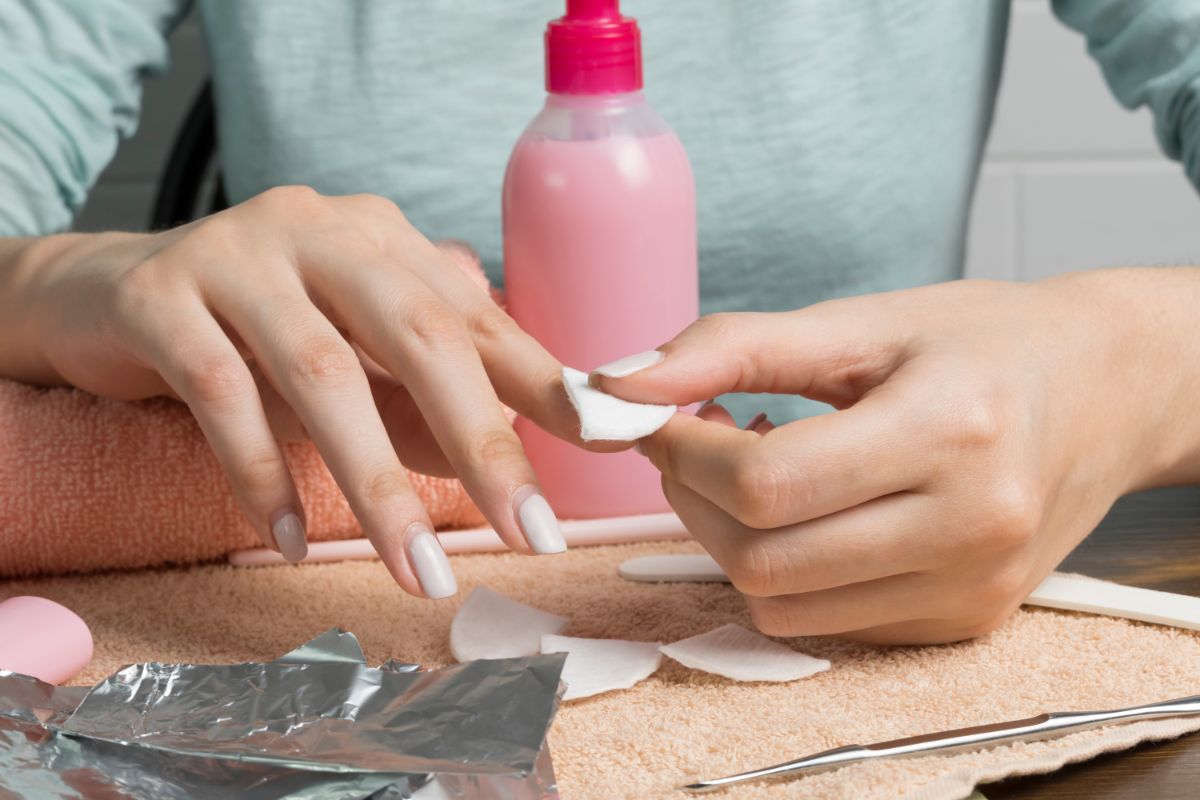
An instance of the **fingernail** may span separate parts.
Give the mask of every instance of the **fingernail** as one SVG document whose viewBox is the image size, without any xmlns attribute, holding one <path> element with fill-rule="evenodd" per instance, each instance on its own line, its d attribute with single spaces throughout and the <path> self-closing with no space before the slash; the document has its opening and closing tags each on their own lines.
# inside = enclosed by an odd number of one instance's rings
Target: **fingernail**
<svg viewBox="0 0 1200 800">
<path fill-rule="evenodd" d="M 527 495 L 522 497 L 526 490 L 519 490 L 516 497 L 518 522 L 527 541 L 533 551 L 539 554 L 550 554 L 563 552 L 568 548 L 561 532 L 557 518 L 545 498 L 535 490 L 529 489 Z"/>
<path fill-rule="evenodd" d="M 750 420 L 744 428 L 747 431 L 754 431 L 762 423 L 767 420 L 767 414 L 764 412 L 760 412 Z"/>
<path fill-rule="evenodd" d="M 287 511 L 281 513 L 272 524 L 272 533 L 279 551 L 284 558 L 290 562 L 298 562 L 304 559 L 307 554 L 307 544 L 304 526 L 300 518 L 295 512 Z"/>
<path fill-rule="evenodd" d="M 624 357 L 596 368 L 593 372 L 602 376 L 612 378 L 622 378 L 662 362 L 665 358 L 665 353 L 657 350 L 653 350 Z"/>
<path fill-rule="evenodd" d="M 406 534 L 406 548 L 411 566 L 425 595 L 431 599 L 439 599 L 448 597 L 457 593 L 457 584 L 449 561 L 435 534 L 421 523 L 416 523 L 410 527 Z"/>
</svg>

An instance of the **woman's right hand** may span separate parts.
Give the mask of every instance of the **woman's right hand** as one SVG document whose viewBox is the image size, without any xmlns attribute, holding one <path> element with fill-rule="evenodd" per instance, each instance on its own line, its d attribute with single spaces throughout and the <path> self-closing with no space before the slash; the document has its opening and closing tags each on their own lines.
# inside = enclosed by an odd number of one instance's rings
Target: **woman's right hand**
<svg viewBox="0 0 1200 800">
<path fill-rule="evenodd" d="M 69 235 L 29 241 L 0 285 L 0 375 L 28 383 L 69 385 L 118 400 L 170 395 L 189 404 L 246 514 L 266 544 L 296 561 L 306 553 L 303 508 L 272 427 L 272 407 L 287 406 L 315 444 L 381 558 L 402 588 L 414 594 L 441 598 L 456 592 L 453 574 L 401 463 L 431 474 L 455 474 L 502 539 L 516 552 L 559 553 L 566 545 L 499 399 L 561 437 L 575 440 L 579 425 L 561 389 L 561 366 L 387 200 L 369 195 L 326 197 L 304 187 L 282 187 L 197 222 L 160 233 Z"/>
</svg>

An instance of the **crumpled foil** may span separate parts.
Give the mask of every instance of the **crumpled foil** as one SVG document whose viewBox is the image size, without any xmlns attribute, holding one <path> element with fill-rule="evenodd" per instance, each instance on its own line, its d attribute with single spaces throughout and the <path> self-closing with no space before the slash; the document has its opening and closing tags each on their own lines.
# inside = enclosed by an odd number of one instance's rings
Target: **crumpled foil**
<svg viewBox="0 0 1200 800">
<path fill-rule="evenodd" d="M 563 654 L 469 662 L 431 671 L 393 660 L 378 668 L 368 667 L 355 636 L 335 628 L 273 662 L 226 665 L 140 663 L 125 667 L 93 687 L 55 687 L 27 676 L 0 670 L 0 796 L 3 800 L 89 798 L 247 798 L 417 800 L 533 800 L 558 797 L 545 737 L 558 705 Z"/>
</svg>

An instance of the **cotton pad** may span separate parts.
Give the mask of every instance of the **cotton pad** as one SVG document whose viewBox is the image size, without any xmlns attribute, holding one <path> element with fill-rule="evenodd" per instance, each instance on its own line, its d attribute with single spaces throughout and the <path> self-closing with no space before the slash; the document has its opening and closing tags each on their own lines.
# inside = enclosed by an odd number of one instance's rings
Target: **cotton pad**
<svg viewBox="0 0 1200 800">
<path fill-rule="evenodd" d="M 540 651 L 542 635 L 560 633 L 568 624 L 568 619 L 536 609 L 512 600 L 487 588 L 479 587 L 473 591 L 457 612 L 451 625 L 450 638 L 451 652 L 457 661 L 510 658 L 536 654 Z"/>
<path fill-rule="evenodd" d="M 568 654 L 561 677 L 567 687 L 563 700 L 578 699 L 618 689 L 630 688 L 655 673 L 661 662 L 660 642 L 638 642 L 621 640 L 578 638 L 544 634 L 541 638 L 541 653 L 555 653 L 564 652 Z"/>
<path fill-rule="evenodd" d="M 590 386 L 587 373 L 570 368 L 563 368 L 563 381 L 567 394 L 580 419 L 581 437 L 584 441 L 602 440 L 611 441 L 633 441 L 652 434 L 664 425 L 676 411 L 676 406 L 633 403 L 610 395 Z"/>
<path fill-rule="evenodd" d="M 800 679 L 830 668 L 830 662 L 808 656 L 735 624 L 728 624 L 706 633 L 660 647 L 662 653 L 686 666 L 740 681 L 761 681 L 784 682 Z"/>
</svg>

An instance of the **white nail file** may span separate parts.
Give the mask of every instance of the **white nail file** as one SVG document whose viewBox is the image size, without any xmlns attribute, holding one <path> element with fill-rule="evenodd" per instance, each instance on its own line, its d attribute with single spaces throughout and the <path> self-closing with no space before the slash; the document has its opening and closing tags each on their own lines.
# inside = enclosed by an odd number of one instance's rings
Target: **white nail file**
<svg viewBox="0 0 1200 800">
<path fill-rule="evenodd" d="M 1193 630 L 1200 630 L 1200 598 L 1063 575 L 1050 575 L 1024 601 L 1028 605 L 1117 617 Z M 648 556 L 630 559 L 619 566 L 619 575 L 628 580 L 642 582 L 728 582 L 728 578 L 718 564 L 708 555 L 685 554 Z"/>
</svg>

